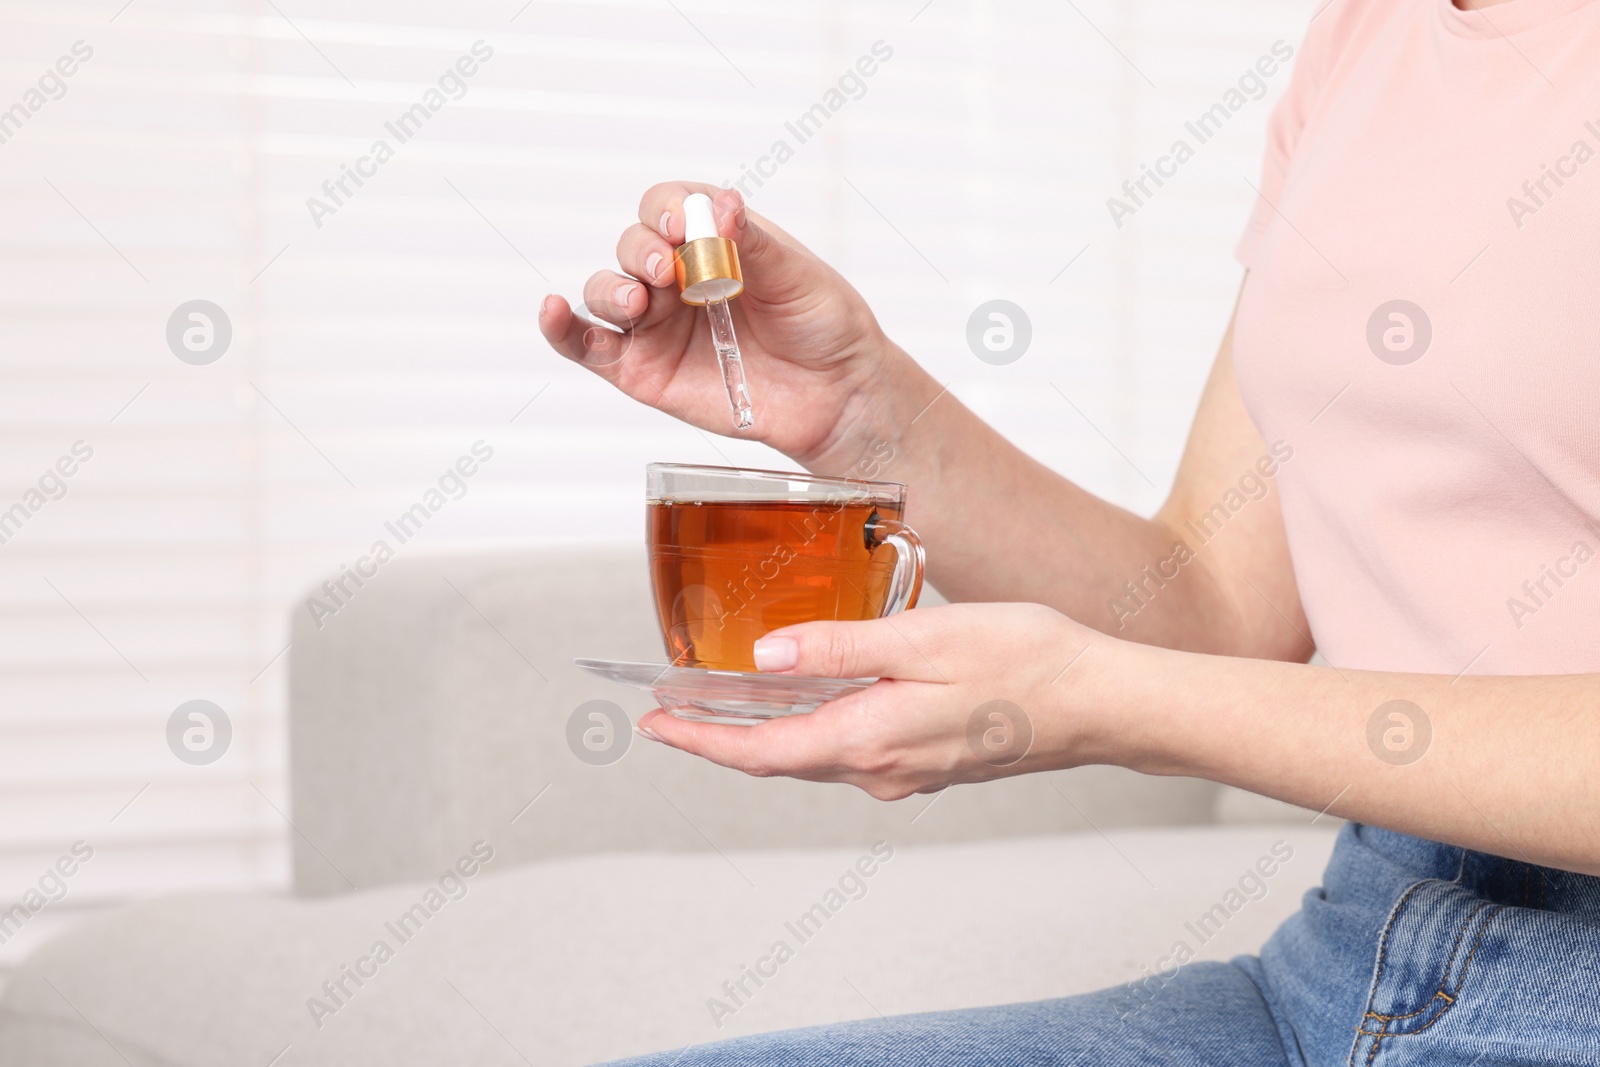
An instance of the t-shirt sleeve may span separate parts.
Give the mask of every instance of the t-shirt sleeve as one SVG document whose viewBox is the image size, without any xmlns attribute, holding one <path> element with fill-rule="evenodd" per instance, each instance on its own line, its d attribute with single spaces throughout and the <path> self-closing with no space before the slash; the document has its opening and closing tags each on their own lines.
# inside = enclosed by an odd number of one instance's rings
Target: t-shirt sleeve
<svg viewBox="0 0 1600 1067">
<path fill-rule="evenodd" d="M 1291 159 L 1300 144 L 1302 134 L 1324 88 L 1335 56 L 1339 53 L 1361 19 L 1359 9 L 1368 6 L 1355 0 L 1331 0 L 1314 15 L 1298 52 L 1288 88 L 1275 105 L 1268 121 L 1266 147 L 1258 186 L 1259 192 L 1242 236 L 1235 249 L 1235 257 L 1247 268 L 1252 267 L 1259 244 L 1277 213 Z"/>
</svg>

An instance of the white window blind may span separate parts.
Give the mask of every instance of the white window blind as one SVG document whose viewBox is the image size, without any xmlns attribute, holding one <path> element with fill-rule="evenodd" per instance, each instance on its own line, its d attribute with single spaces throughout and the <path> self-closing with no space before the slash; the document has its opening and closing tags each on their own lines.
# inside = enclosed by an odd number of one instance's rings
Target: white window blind
<svg viewBox="0 0 1600 1067">
<path fill-rule="evenodd" d="M 626 400 L 545 348 L 534 319 L 545 291 L 580 298 L 583 278 L 609 261 L 645 185 L 669 178 L 745 181 L 755 207 L 810 244 L 865 292 L 888 331 L 963 399 L 1052 466 L 1128 507 L 1150 511 L 1164 492 L 1239 276 L 1229 254 L 1250 203 L 1267 112 L 1289 77 L 1281 70 L 1118 228 L 1106 206 L 1281 39 L 1297 48 L 1309 6 L 1252 0 L 1043 2 L 773 0 L 502 2 L 8 0 L 0 10 L 0 442 L 0 905 L 65 894 L 0 933 L 0 974 L 48 936 L 94 910 L 150 894 L 197 887 L 284 888 L 288 875 L 284 689 L 288 616 L 322 578 L 351 562 L 479 440 L 494 454 L 402 551 L 438 551 L 463 542 L 586 542 L 637 538 L 642 464 L 654 459 L 787 465 L 754 445 L 706 439 Z M 1014 300 L 1032 319 L 1031 349 L 1007 367 L 979 362 L 965 343 L 967 316 L 989 298 Z M 168 717 L 191 699 L 222 707 L 234 733 L 221 760 L 191 766 L 168 749 Z M 183 362 L 168 345 L 168 317 L 195 299 L 219 305 L 232 328 L 228 350 L 213 363 Z M 80 840 L 93 852 L 67 876 L 49 874 Z"/>
</svg>

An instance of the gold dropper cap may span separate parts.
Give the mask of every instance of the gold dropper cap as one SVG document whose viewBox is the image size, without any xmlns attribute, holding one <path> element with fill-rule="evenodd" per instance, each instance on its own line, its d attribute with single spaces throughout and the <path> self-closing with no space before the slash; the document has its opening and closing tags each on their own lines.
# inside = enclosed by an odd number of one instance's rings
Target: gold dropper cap
<svg viewBox="0 0 1600 1067">
<path fill-rule="evenodd" d="M 736 244 L 732 240 L 716 236 L 700 238 L 687 242 L 676 250 L 674 258 L 676 276 L 684 303 L 701 306 L 712 300 L 728 299 L 739 295 L 744 289 Z"/>
<path fill-rule="evenodd" d="M 734 242 L 717 234 L 711 198 L 696 192 L 685 198 L 683 205 L 685 220 L 685 243 L 674 252 L 674 267 L 683 302 L 701 307 L 711 301 L 730 299 L 742 293 L 743 285 L 737 249 Z"/>
</svg>

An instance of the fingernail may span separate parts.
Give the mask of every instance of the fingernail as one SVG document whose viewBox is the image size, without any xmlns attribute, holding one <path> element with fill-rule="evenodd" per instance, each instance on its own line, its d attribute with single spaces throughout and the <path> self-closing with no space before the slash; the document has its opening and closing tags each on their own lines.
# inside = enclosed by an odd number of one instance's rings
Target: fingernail
<svg viewBox="0 0 1600 1067">
<path fill-rule="evenodd" d="M 638 288 L 637 284 L 631 283 L 625 283 L 616 287 L 614 291 L 614 301 L 619 307 L 626 308 L 628 305 L 631 297 Z"/>
<path fill-rule="evenodd" d="M 755 643 L 753 650 L 755 663 L 759 671 L 782 671 L 794 668 L 798 661 L 798 643 L 793 637 L 764 637 Z"/>
<path fill-rule="evenodd" d="M 541 304 L 540 315 L 542 316 L 548 314 L 551 308 L 551 305 L 554 298 L 554 293 L 544 297 Z"/>
<path fill-rule="evenodd" d="M 661 216 L 658 225 L 659 231 L 664 238 L 670 239 L 671 211 L 664 211 Z"/>
<path fill-rule="evenodd" d="M 647 275 L 653 280 L 658 280 L 661 275 L 661 269 L 664 263 L 664 257 L 661 253 L 657 252 L 651 254 L 647 259 L 645 265 Z"/>
</svg>

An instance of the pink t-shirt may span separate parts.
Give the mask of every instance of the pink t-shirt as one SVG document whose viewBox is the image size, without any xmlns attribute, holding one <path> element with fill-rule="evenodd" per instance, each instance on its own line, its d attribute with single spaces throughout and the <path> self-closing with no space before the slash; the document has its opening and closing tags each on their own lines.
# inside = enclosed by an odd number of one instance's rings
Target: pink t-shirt
<svg viewBox="0 0 1600 1067">
<path fill-rule="evenodd" d="M 1600 672 L 1600 223 L 1600 0 L 1515 0 L 1477 12 L 1458 11 L 1449 0 L 1327 0 L 1310 27 L 1287 93 L 1272 115 L 1259 201 L 1237 253 L 1250 272 L 1238 312 L 1234 357 L 1244 402 L 1266 442 L 1285 441 L 1294 451 L 1277 476 L 1289 544 L 1314 640 L 1334 666 L 1433 673 L 1520 674 Z"/>
</svg>

